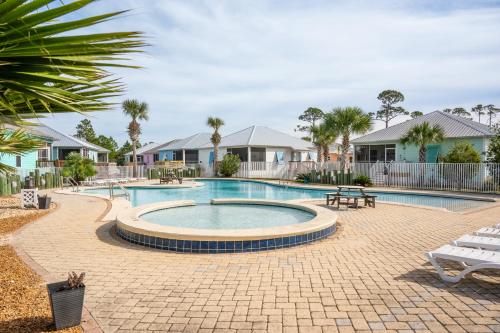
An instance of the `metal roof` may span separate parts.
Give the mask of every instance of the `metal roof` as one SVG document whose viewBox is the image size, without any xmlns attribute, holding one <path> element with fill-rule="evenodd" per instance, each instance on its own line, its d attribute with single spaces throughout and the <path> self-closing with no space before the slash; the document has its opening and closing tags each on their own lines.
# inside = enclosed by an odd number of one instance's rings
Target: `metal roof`
<svg viewBox="0 0 500 333">
<path fill-rule="evenodd" d="M 41 124 L 34 127 L 37 131 L 42 133 L 50 137 L 54 138 L 55 141 L 52 144 L 53 147 L 83 148 L 87 148 L 91 150 L 106 153 L 111 152 L 107 149 L 78 138 L 68 135 L 62 133 L 58 131 L 43 124 Z"/>
<path fill-rule="evenodd" d="M 37 127 L 33 126 L 27 127 L 21 127 L 8 124 L 5 124 L 4 127 L 13 130 L 11 131 L 18 130 L 23 130 L 28 133 L 32 135 L 46 140 L 51 142 L 57 139 L 41 131 L 37 130 Z"/>
<path fill-rule="evenodd" d="M 295 150 L 302 150 L 304 151 L 311 150 L 311 143 L 301 139 L 273 129 L 263 126 L 252 126 L 240 131 L 222 137 L 220 147 L 242 147 L 246 146 L 277 147 L 286 147 Z M 199 148 L 212 148 L 212 143 L 207 143 Z"/>
<path fill-rule="evenodd" d="M 439 111 L 435 111 L 414 119 L 408 120 L 381 130 L 376 131 L 351 141 L 354 144 L 387 141 L 398 141 L 412 126 L 428 122 L 431 126 L 436 124 L 441 126 L 444 130 L 445 138 L 487 137 L 495 135 L 488 126 L 460 116 L 453 115 Z"/>
<path fill-rule="evenodd" d="M 152 143 L 148 143 L 143 146 L 142 146 L 136 150 L 136 154 L 138 155 L 142 155 L 146 153 L 153 153 L 154 149 L 163 144 L 158 143 L 150 142 Z M 132 152 L 129 152 L 125 154 L 127 156 L 132 155 Z"/>
<path fill-rule="evenodd" d="M 208 143 L 210 141 L 211 133 L 198 133 L 183 139 L 174 140 L 168 143 L 162 145 L 153 150 L 156 151 L 171 150 L 181 150 L 196 149 L 203 145 Z"/>
</svg>

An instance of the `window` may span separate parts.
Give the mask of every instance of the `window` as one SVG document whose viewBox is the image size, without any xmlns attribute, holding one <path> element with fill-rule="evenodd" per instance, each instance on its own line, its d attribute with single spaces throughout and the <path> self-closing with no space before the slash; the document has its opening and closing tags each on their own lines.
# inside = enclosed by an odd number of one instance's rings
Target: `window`
<svg viewBox="0 0 500 333">
<path fill-rule="evenodd" d="M 369 146 L 365 145 L 360 145 L 362 146 L 355 146 L 355 158 L 356 162 L 369 162 Z"/>
<path fill-rule="evenodd" d="M 294 152 L 296 151 L 292 152 L 291 161 L 296 162 L 300 162 L 301 160 L 301 154 L 302 156 L 301 152 Z"/>
<path fill-rule="evenodd" d="M 89 156 L 89 152 L 88 148 L 83 148 L 82 151 L 82 156 L 86 158 L 90 157 Z"/>
<path fill-rule="evenodd" d="M 183 151 L 181 150 L 176 150 L 174 151 L 173 152 L 173 159 L 171 160 L 178 161 L 182 161 L 183 159 Z"/>
<path fill-rule="evenodd" d="M 242 163 L 243 162 L 248 162 L 248 150 L 245 146 L 245 148 L 228 148 L 227 151 L 228 154 L 238 155 Z"/>
<path fill-rule="evenodd" d="M 265 162 L 266 160 L 266 149 L 264 148 L 256 148 L 252 147 L 251 150 L 251 161 L 254 162 Z"/>
<path fill-rule="evenodd" d="M 41 161 L 48 161 L 49 159 L 49 152 L 48 148 L 40 148 L 42 149 L 38 149 L 38 160 Z"/>
<path fill-rule="evenodd" d="M 16 157 L 16 167 L 20 168 L 22 165 L 22 160 L 20 155 L 19 155 L 17 156 Z"/>
<path fill-rule="evenodd" d="M 155 162 L 159 161 L 159 154 L 153 154 L 153 162 Z"/>
<path fill-rule="evenodd" d="M 385 145 L 363 145 L 355 146 L 355 158 L 356 162 L 369 162 L 373 163 L 380 162 L 388 162 L 396 160 L 396 144 L 387 144 Z"/>
<path fill-rule="evenodd" d="M 199 157 L 198 150 L 186 150 L 185 153 L 185 163 L 188 164 L 197 164 L 199 161 Z"/>
<path fill-rule="evenodd" d="M 386 145 L 385 152 L 385 160 L 386 162 L 395 161 L 396 155 L 396 151 L 395 144 L 391 144 L 393 145 Z"/>
</svg>

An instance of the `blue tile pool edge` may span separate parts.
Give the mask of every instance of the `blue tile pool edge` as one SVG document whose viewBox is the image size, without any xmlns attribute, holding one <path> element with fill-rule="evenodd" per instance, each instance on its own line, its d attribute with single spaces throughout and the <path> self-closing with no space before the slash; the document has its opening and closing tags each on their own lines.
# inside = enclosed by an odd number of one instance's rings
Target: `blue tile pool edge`
<svg viewBox="0 0 500 333">
<path fill-rule="evenodd" d="M 253 252 L 273 250 L 292 247 L 309 243 L 326 238 L 336 231 L 336 224 L 324 229 L 306 234 L 258 240 L 224 241 L 210 241 L 188 240 L 170 239 L 140 234 L 123 229 L 116 225 L 116 234 L 121 238 L 131 243 L 148 247 L 172 252 L 185 253 L 201 253 L 205 254 L 228 253 L 236 253 Z"/>
</svg>

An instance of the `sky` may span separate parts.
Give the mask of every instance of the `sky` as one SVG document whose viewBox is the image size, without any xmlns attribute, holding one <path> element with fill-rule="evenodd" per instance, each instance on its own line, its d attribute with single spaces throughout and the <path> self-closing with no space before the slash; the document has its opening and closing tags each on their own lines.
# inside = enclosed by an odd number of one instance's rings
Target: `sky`
<svg viewBox="0 0 500 333">
<path fill-rule="evenodd" d="M 150 120 L 142 123 L 141 142 L 165 142 L 175 138 L 183 138 L 198 132 L 210 132 L 205 122 L 209 115 L 224 119 L 223 135 L 254 125 L 263 125 L 298 136 L 294 129 L 299 122 L 296 118 L 309 107 L 318 107 L 325 111 L 340 106 L 359 106 L 366 112 L 376 112 L 380 104 L 376 96 L 384 89 L 400 90 L 406 98 L 402 105 L 409 111 L 417 110 L 427 113 L 438 109 L 460 107 L 470 108 L 478 103 L 500 105 L 500 1 L 452 1 L 430 0 L 426 1 L 384 0 L 375 1 L 227 0 L 210 1 L 120 0 L 102 0 L 84 8 L 67 19 L 74 19 L 118 10 L 131 9 L 126 15 L 81 32 L 143 31 L 149 45 L 143 54 L 132 54 L 130 62 L 144 68 L 138 70 L 126 69 L 112 70 L 127 86 L 125 94 L 115 100 L 117 106 L 111 111 L 87 114 L 98 134 L 111 135 L 121 144 L 127 139 L 126 127 L 129 121 L 122 113 L 119 103 L 126 98 L 136 98 L 149 104 Z M 74 134 L 76 124 L 84 117 L 65 113 L 44 119 L 45 123 L 68 134 Z M 375 130 L 383 127 L 382 122 L 375 122 Z M 408 119 L 400 116 L 392 124 Z"/>
</svg>

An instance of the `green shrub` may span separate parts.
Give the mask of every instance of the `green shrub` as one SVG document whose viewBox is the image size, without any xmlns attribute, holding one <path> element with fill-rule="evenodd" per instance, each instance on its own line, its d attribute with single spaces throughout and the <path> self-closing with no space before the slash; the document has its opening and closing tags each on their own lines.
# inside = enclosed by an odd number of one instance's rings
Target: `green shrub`
<svg viewBox="0 0 500 333">
<path fill-rule="evenodd" d="M 369 186 L 373 185 L 373 184 L 370 177 L 366 175 L 360 175 L 353 179 L 353 183 L 357 185 L 364 186 Z"/>
<path fill-rule="evenodd" d="M 219 163 L 218 170 L 219 174 L 225 177 L 230 177 L 238 172 L 240 167 L 240 159 L 238 155 L 228 154 L 226 154 L 223 158 L 221 162 Z"/>
<path fill-rule="evenodd" d="M 444 163 L 481 163 L 481 158 L 480 154 L 476 151 L 471 143 L 467 141 L 457 141 L 451 149 L 441 160 Z"/>
<path fill-rule="evenodd" d="M 91 177 L 96 174 L 96 170 L 94 166 L 94 161 L 90 159 L 82 157 L 79 153 L 70 153 L 67 159 L 64 164 L 63 171 L 63 175 L 66 177 L 71 177 L 77 181 L 84 181 L 87 177 Z"/>
<path fill-rule="evenodd" d="M 306 173 L 298 173 L 295 178 L 295 179 L 297 182 L 308 183 L 310 180 L 310 175 Z"/>
</svg>

